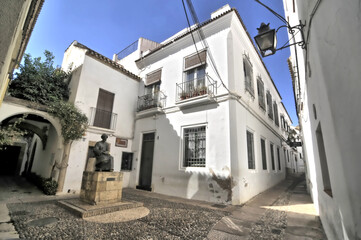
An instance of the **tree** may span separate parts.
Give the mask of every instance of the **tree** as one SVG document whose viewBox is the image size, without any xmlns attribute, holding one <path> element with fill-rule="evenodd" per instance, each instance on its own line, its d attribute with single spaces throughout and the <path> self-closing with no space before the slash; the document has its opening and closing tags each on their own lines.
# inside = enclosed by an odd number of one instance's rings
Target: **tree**
<svg viewBox="0 0 361 240">
<path fill-rule="evenodd" d="M 45 57 L 45 61 L 42 62 L 40 57 L 32 59 L 29 54 L 25 54 L 24 62 L 20 67 L 20 71 L 16 75 L 15 79 L 10 84 L 9 91 L 12 96 L 45 105 L 47 106 L 47 111 L 59 120 L 62 128 L 62 134 L 65 144 L 82 137 L 85 132 L 87 125 L 87 117 L 76 108 L 73 103 L 67 102 L 70 93 L 68 85 L 71 74 L 65 72 L 59 68 L 53 68 L 53 61 L 54 57 L 52 53 L 46 50 L 44 53 Z"/>
<path fill-rule="evenodd" d="M 44 53 L 45 57 L 45 61 L 41 61 L 41 57 L 39 57 L 32 59 L 29 54 L 25 54 L 24 59 L 24 63 L 20 65 L 20 71 L 15 74 L 15 78 L 11 82 L 9 88 L 9 93 L 14 97 L 15 97 L 46 105 L 50 102 L 65 101 L 69 99 L 69 90 L 68 85 L 70 74 L 65 72 L 59 68 L 53 68 L 54 61 L 54 57 L 52 53 L 46 50 Z"/>
</svg>

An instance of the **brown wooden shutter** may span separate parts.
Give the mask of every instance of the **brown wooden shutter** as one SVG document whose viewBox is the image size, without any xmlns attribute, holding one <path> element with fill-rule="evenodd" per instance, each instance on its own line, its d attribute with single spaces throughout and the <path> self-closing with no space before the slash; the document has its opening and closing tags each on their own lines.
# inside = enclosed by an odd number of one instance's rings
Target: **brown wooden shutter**
<svg viewBox="0 0 361 240">
<path fill-rule="evenodd" d="M 156 70 L 156 71 L 146 75 L 145 85 L 147 86 L 157 82 L 161 81 L 161 79 L 162 69 L 158 69 L 160 70 Z"/>
<path fill-rule="evenodd" d="M 114 94 L 110 92 L 106 91 L 102 89 L 99 89 L 99 91 L 96 110 L 94 121 L 94 126 L 105 128 L 110 128 L 112 113 L 114 98 Z"/>
<path fill-rule="evenodd" d="M 206 63 L 206 50 L 200 52 L 189 57 L 185 58 L 185 65 L 184 70 L 186 70 L 202 65 Z"/>
</svg>

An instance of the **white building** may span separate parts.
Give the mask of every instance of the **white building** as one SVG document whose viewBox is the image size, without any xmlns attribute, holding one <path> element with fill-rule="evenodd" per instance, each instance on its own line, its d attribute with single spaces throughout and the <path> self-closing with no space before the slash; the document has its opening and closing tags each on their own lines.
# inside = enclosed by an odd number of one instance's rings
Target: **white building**
<svg viewBox="0 0 361 240">
<path fill-rule="evenodd" d="M 285 15 L 291 26 L 298 25 L 300 20 L 305 24 L 304 32 L 307 49 L 302 49 L 297 46 L 297 52 L 291 47 L 290 63 L 297 98 L 298 112 L 304 147 L 304 155 L 307 165 L 307 176 L 308 184 L 315 206 L 318 210 L 326 233 L 329 239 L 361 239 L 361 199 L 360 174 L 361 164 L 358 150 L 360 146 L 361 132 L 361 127 L 359 123 L 360 115 L 361 67 L 361 50 L 360 46 L 361 34 L 360 1 L 354 1 L 350 0 L 342 1 L 333 0 L 327 1 L 316 0 L 312 1 L 284 0 Z M 300 41 L 300 33 L 296 37 L 296 41 Z"/>
<path fill-rule="evenodd" d="M 114 168 L 119 172 L 123 150 L 130 153 L 134 134 L 135 110 L 136 108 L 140 78 L 122 67 L 118 64 L 98 53 L 79 43 L 74 41 L 65 52 L 62 65 L 63 69 L 67 70 L 72 69 L 72 78 L 69 86 L 71 90 L 69 101 L 74 103 L 81 111 L 87 115 L 89 121 L 89 125 L 85 135 L 82 140 L 73 142 L 69 153 L 69 160 L 64 185 L 62 188 L 64 192 L 70 192 L 79 191 L 82 178 L 82 172 L 86 169 L 87 159 L 93 154 L 91 150 L 94 146 L 96 142 L 101 140 L 101 134 L 106 133 L 109 137 L 107 141 L 110 145 L 110 151 L 114 158 Z"/>
<path fill-rule="evenodd" d="M 82 175 L 95 142 L 100 140 L 101 133 L 109 134 L 110 153 L 114 156 L 114 171 L 124 171 L 124 187 L 138 188 L 185 198 L 224 203 L 241 204 L 261 192 L 277 184 L 285 178 L 287 162 L 294 150 L 286 144 L 291 121 L 280 95 L 272 79 L 256 49 L 237 11 L 226 6 L 211 14 L 211 19 L 197 26 L 192 26 L 192 33 L 186 28 L 160 44 L 155 42 L 142 38 L 114 57 L 113 61 L 75 41 L 69 47 L 65 52 L 62 67 L 65 70 L 73 69 L 70 85 L 71 93 L 70 100 L 89 117 L 89 127 L 83 138 L 72 143 L 69 153 L 61 151 L 60 146 L 49 153 L 52 158 L 46 166 L 36 157 L 40 152 L 36 150 L 32 170 L 46 177 L 52 176 L 57 180 L 59 171 L 66 172 L 64 183 L 59 180 L 61 193 L 80 191 Z M 198 33 L 201 29 L 205 39 L 200 40 Z M 59 134 L 56 121 L 54 124 L 55 131 Z"/>
<path fill-rule="evenodd" d="M 227 6 L 213 13 L 210 20 L 192 28 L 196 44 L 192 41 L 192 35 L 186 28 L 160 44 L 141 38 L 127 49 L 114 56 L 114 60 L 142 78 L 138 91 L 139 96 L 131 152 L 134 153 L 132 169 L 125 173 L 125 186 L 142 188 L 169 195 L 218 202 L 242 203 L 279 182 L 285 178 L 285 153 L 291 151 L 285 142 L 291 121 L 281 102 L 281 97 L 253 44 L 237 11 Z M 200 42 L 197 32 L 201 28 L 206 40 Z"/>
</svg>

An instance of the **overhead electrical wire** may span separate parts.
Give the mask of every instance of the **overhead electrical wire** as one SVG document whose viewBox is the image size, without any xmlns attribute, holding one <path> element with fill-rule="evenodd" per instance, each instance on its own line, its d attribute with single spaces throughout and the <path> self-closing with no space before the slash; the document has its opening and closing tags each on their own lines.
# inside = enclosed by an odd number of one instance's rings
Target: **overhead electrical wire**
<svg viewBox="0 0 361 240">
<path fill-rule="evenodd" d="M 203 46 L 203 47 L 207 49 L 207 54 L 210 60 L 210 65 L 216 74 L 220 81 L 222 85 L 227 91 L 230 94 L 240 100 L 241 96 L 237 94 L 230 91 L 223 81 L 216 66 L 215 62 L 208 44 L 205 38 L 205 36 L 203 32 L 202 27 L 199 26 L 199 21 L 195 11 L 191 0 L 187 0 L 187 4 L 189 9 L 191 13 L 192 18 L 196 26 L 196 30 L 198 33 L 200 40 L 200 41 Z M 191 27 L 186 9 L 184 2 L 184 0 L 182 0 L 182 2 L 188 25 L 190 33 L 192 37 L 193 43 L 196 49 L 196 52 L 200 61 L 201 62 L 202 62 L 200 56 L 193 34 L 193 29 L 192 31 Z M 207 76 L 211 78 L 207 72 Z"/>
</svg>

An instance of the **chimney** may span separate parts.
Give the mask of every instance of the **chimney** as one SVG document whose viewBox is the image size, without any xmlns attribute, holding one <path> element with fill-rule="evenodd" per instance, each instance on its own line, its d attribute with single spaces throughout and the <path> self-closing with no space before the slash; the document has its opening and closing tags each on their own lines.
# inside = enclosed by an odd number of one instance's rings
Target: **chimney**
<svg viewBox="0 0 361 240">
<path fill-rule="evenodd" d="M 231 9 L 229 5 L 230 4 L 227 4 L 217 10 L 211 13 L 211 19 L 213 19 L 227 11 L 231 10 Z"/>
</svg>

